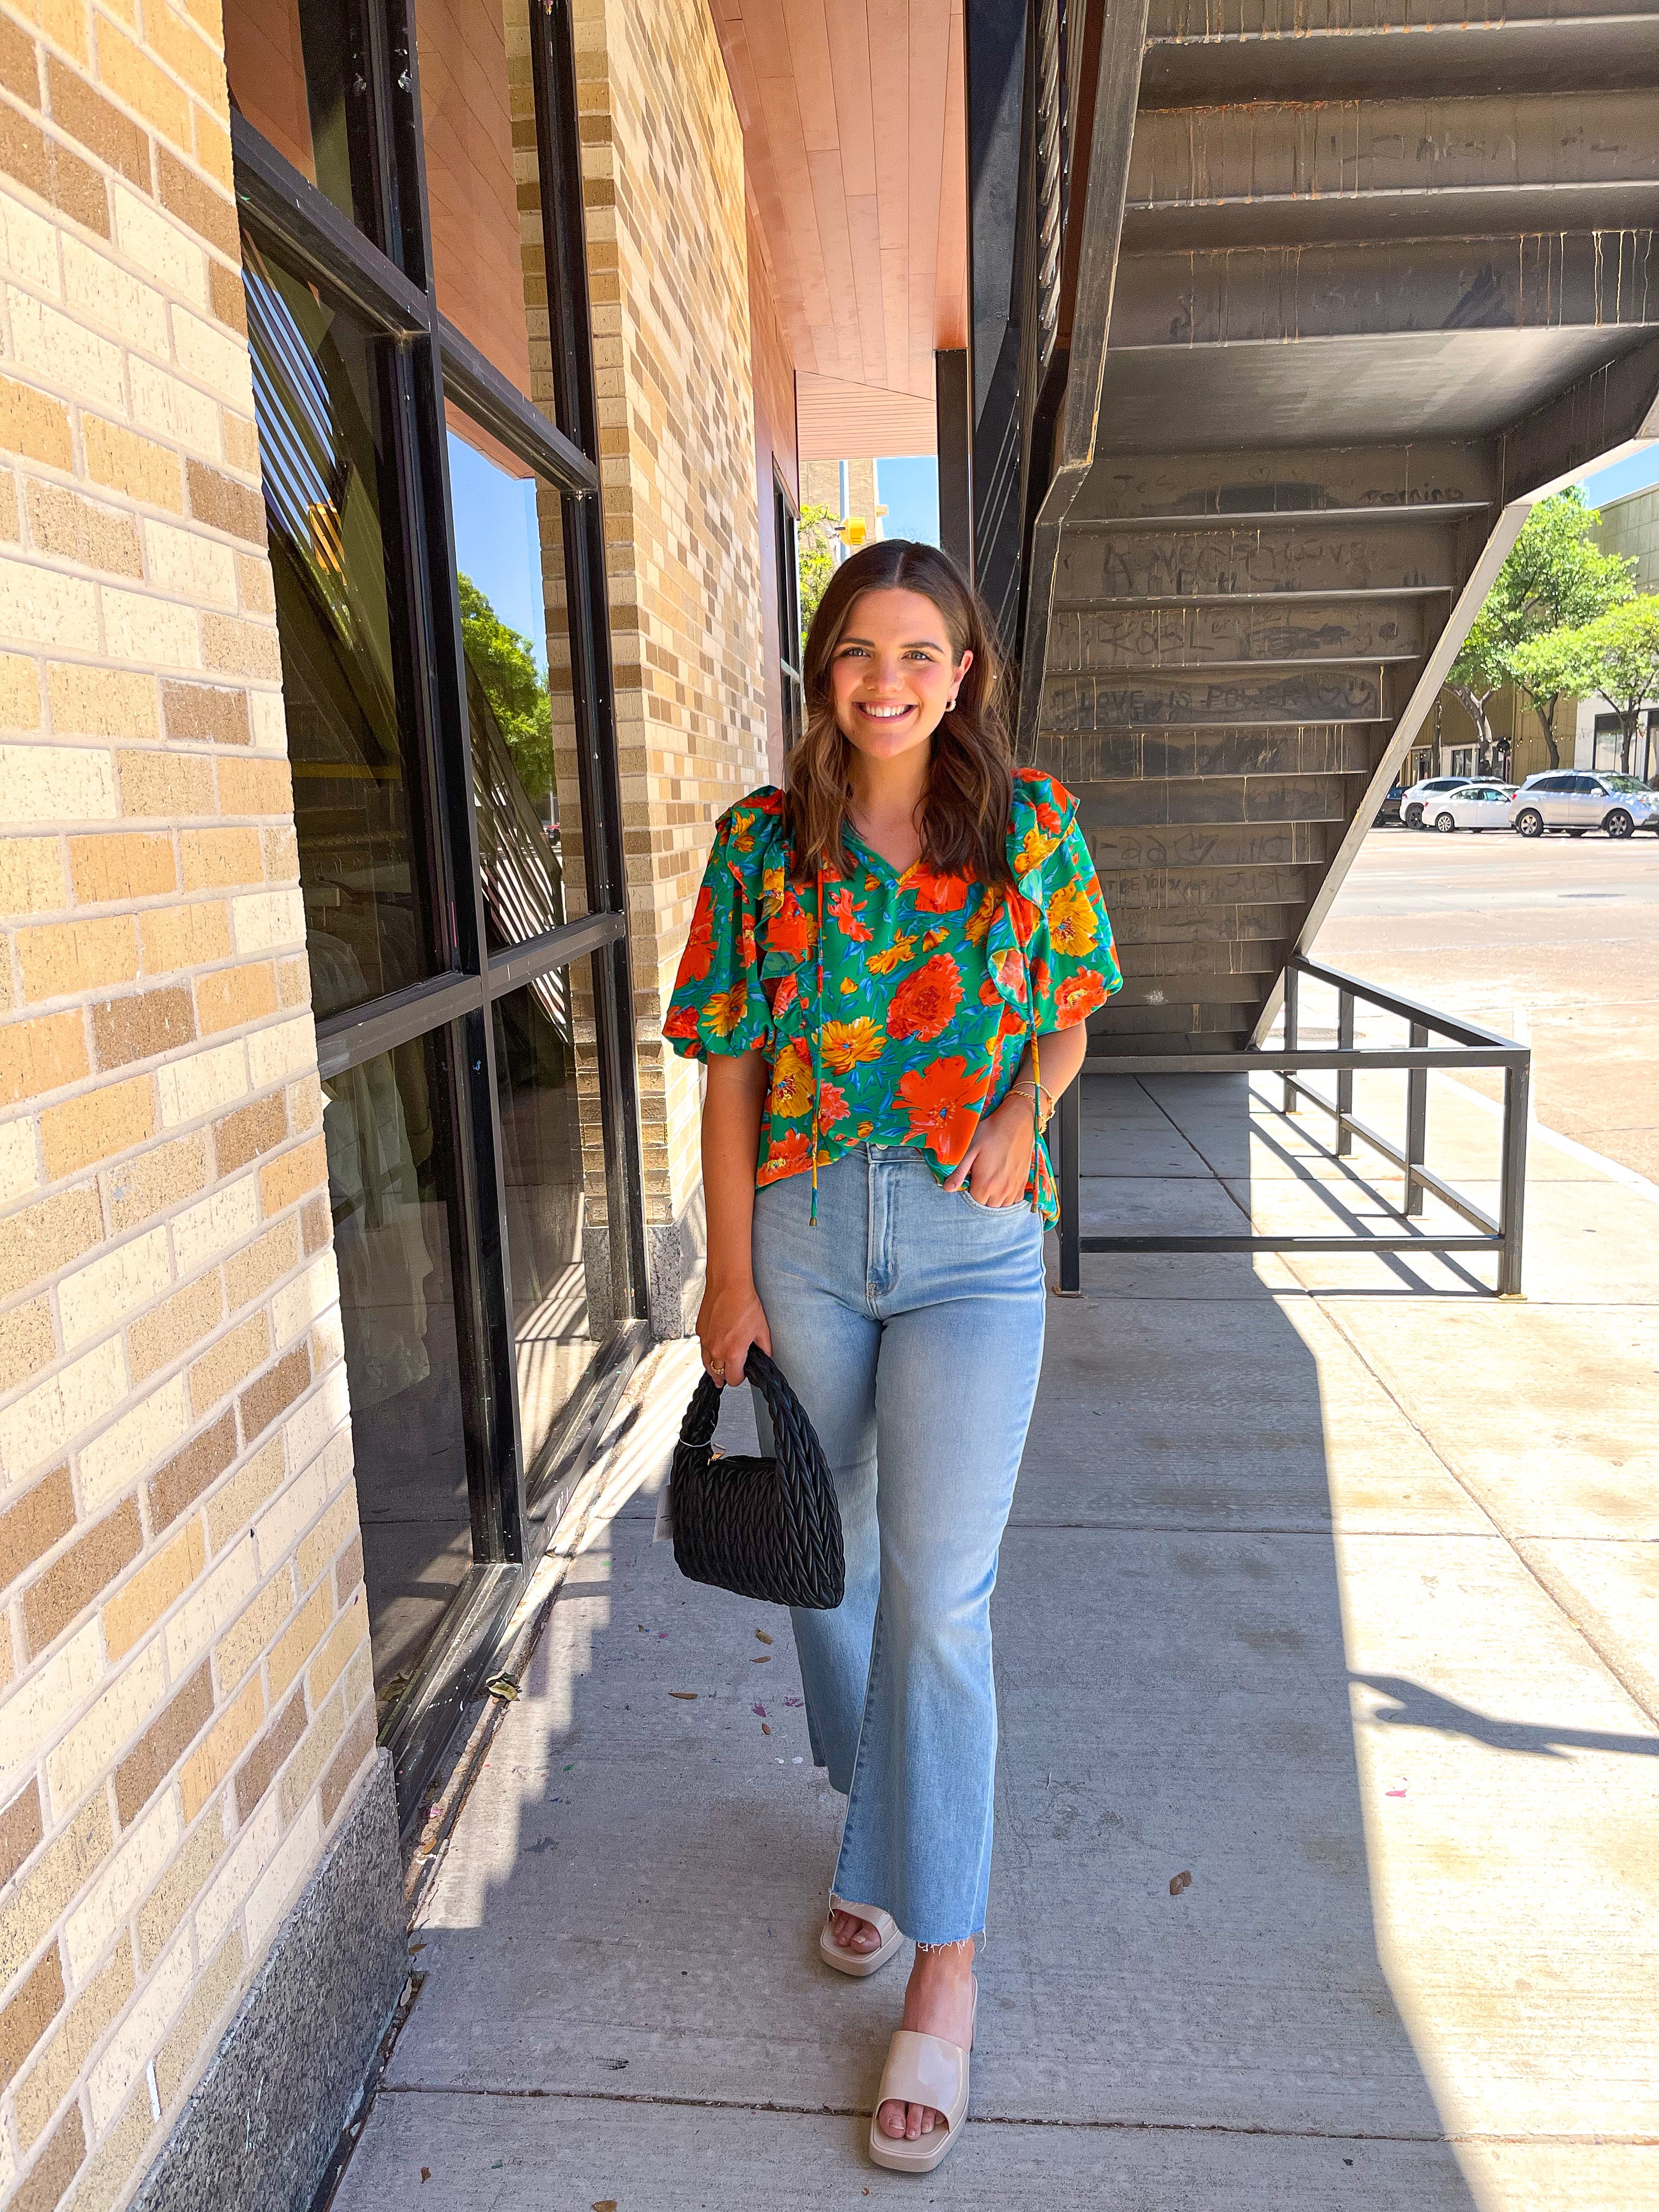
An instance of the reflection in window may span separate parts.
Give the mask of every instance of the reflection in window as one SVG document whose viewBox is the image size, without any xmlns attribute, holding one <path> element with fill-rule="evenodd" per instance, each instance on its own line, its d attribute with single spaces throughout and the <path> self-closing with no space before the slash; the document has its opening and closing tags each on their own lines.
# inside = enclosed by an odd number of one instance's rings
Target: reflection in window
<svg viewBox="0 0 1659 2212">
<path fill-rule="evenodd" d="M 383 1714 L 405 1688 L 473 1557 L 452 1255 L 456 1204 L 446 1032 L 437 1031 L 326 1080 L 324 1125 L 344 1335 L 375 1686 Z"/>
<path fill-rule="evenodd" d="M 361 188 L 372 172 L 362 20 L 352 0 L 226 0 L 223 19 L 226 64 L 233 106 L 348 218 L 372 235 L 374 229 Z"/>
<path fill-rule="evenodd" d="M 522 464 L 453 409 L 449 447 L 454 530 L 488 943 L 491 951 L 523 942 L 565 920 L 559 798 L 556 782 L 537 482 Z"/>
<path fill-rule="evenodd" d="M 520 1416 L 527 1491 L 536 1486 L 537 1459 L 556 1457 L 562 1417 L 599 1349 L 586 1296 L 583 1260 L 585 1212 L 581 1147 L 567 973 L 558 971 L 495 1002 L 493 1015 Z"/>
<path fill-rule="evenodd" d="M 251 240 L 243 243 L 262 467 L 275 584 L 301 875 L 316 1012 L 323 1015 L 409 986 L 432 972 L 429 902 L 415 853 L 407 657 L 395 650 L 388 565 L 401 533 L 383 529 L 383 514 L 397 515 L 383 427 L 392 407 L 385 350 L 346 311 L 330 306 Z"/>
<path fill-rule="evenodd" d="M 415 11 L 433 273 L 439 308 L 525 397 L 532 398 L 530 355 L 514 125 L 514 89 L 510 82 L 502 0 L 417 0 Z M 524 125 L 526 182 L 532 189 L 538 175 L 524 28 L 518 29 L 517 107 Z"/>
</svg>

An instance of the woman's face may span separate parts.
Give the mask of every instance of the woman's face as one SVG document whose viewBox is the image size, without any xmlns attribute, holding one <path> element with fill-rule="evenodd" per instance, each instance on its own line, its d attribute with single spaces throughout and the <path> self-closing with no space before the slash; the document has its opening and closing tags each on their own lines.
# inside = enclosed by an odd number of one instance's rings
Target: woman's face
<svg viewBox="0 0 1659 2212">
<path fill-rule="evenodd" d="M 829 672 L 837 724 L 852 744 L 872 759 L 892 759 L 929 740 L 972 662 L 971 652 L 954 659 L 945 618 L 933 600 L 923 593 L 896 586 L 866 590 L 854 602 Z"/>
</svg>

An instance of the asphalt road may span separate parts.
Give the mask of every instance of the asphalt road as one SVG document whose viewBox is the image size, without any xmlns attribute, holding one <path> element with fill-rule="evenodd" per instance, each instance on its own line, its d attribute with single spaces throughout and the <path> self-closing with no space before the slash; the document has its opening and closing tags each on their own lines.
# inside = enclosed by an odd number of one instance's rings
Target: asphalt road
<svg viewBox="0 0 1659 2212">
<path fill-rule="evenodd" d="M 1525 842 L 1504 832 L 1439 834 L 1373 830 L 1314 947 L 1315 957 L 1510 1033 L 1531 1036 L 1536 1115 L 1547 1126 L 1659 1182 L 1659 836 L 1644 835 L 1617 843 L 1598 836 Z"/>
</svg>

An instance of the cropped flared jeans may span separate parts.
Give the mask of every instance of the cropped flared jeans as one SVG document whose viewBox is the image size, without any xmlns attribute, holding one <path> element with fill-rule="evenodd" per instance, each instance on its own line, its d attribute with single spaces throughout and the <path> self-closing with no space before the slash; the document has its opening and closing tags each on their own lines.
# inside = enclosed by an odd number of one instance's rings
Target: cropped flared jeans
<svg viewBox="0 0 1659 2212">
<path fill-rule="evenodd" d="M 846 1598 L 836 1611 L 793 1613 L 813 1758 L 848 1800 L 833 1898 L 887 1910 L 907 1936 L 930 1945 L 961 1941 L 984 1928 L 991 1860 L 997 1725 L 988 1606 L 1041 1365 L 1046 1294 L 1040 1221 L 1023 1205 L 993 1210 L 945 1188 L 913 1148 L 862 1146 L 819 1171 L 817 1224 L 810 1225 L 811 1179 L 797 1175 L 756 1194 L 753 1267 L 776 1359 L 817 1428 L 837 1485 L 846 1550 Z"/>
</svg>

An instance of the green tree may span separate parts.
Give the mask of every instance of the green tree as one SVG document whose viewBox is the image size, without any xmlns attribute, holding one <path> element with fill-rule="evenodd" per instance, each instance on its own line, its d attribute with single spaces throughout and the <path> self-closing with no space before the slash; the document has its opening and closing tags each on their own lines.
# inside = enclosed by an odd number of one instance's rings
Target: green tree
<svg viewBox="0 0 1659 2212">
<path fill-rule="evenodd" d="M 1480 742 L 1480 772 L 1489 774 L 1495 746 L 1486 709 L 1493 693 L 1513 682 L 1540 716 L 1552 768 L 1561 764 L 1554 720 L 1560 701 L 1571 689 L 1540 690 L 1522 673 L 1515 656 L 1528 641 L 1553 630 L 1582 629 L 1631 596 L 1633 561 L 1601 551 L 1592 534 L 1600 517 L 1575 486 L 1534 504 L 1449 674 L 1448 686 L 1475 722 Z M 1528 662 L 1537 678 L 1559 665 L 1559 655 Z"/>
<path fill-rule="evenodd" d="M 551 699 L 547 683 L 537 668 L 529 640 L 501 622 L 488 599 L 463 571 L 459 577 L 464 648 L 495 714 L 526 793 L 539 805 L 552 787 Z"/>
<path fill-rule="evenodd" d="M 1659 698 L 1659 595 L 1647 594 L 1622 600 L 1585 625 L 1545 634 L 1520 650 L 1516 662 L 1523 660 L 1532 682 L 1557 684 L 1561 694 L 1600 695 L 1618 718 L 1620 732 L 1620 769 L 1629 774 L 1637 728 L 1644 706 Z"/>
<path fill-rule="evenodd" d="M 823 504 L 808 504 L 799 511 L 798 533 L 801 648 L 803 653 L 811 618 L 834 571 L 841 519 L 834 507 Z"/>
</svg>

